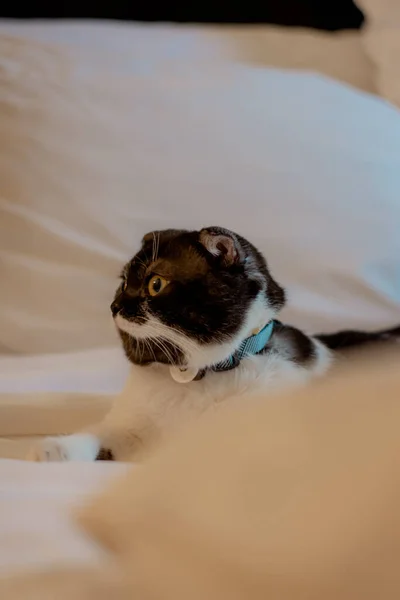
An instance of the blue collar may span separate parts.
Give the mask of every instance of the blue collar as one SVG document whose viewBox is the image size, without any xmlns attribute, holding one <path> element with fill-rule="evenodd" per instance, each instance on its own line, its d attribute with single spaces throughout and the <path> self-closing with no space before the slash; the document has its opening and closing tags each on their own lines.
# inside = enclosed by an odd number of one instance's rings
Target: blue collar
<svg viewBox="0 0 400 600">
<path fill-rule="evenodd" d="M 235 368 L 240 362 L 244 358 L 260 353 L 266 346 L 272 337 L 275 321 L 271 320 L 262 330 L 244 340 L 234 354 L 212 367 L 211 370 L 216 371 L 226 371 Z"/>
<path fill-rule="evenodd" d="M 264 350 L 271 338 L 273 333 L 274 327 L 277 322 L 272 320 L 259 332 L 247 338 L 241 343 L 239 347 L 230 357 L 211 367 L 197 372 L 191 369 L 174 366 L 170 366 L 170 372 L 173 379 L 179 383 L 188 383 L 194 380 L 197 381 L 203 378 L 207 371 L 221 372 L 231 370 L 239 366 L 241 360 L 249 356 L 258 354 Z"/>
</svg>

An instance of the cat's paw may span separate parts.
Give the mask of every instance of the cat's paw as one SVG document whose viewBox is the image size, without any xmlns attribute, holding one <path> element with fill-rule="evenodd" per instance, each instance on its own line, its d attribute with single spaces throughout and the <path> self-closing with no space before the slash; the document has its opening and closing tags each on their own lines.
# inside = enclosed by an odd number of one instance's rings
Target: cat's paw
<svg viewBox="0 0 400 600">
<path fill-rule="evenodd" d="M 99 451 L 99 441 L 95 436 L 88 434 L 75 434 L 66 436 L 52 437 L 48 437 L 36 443 L 30 450 L 27 457 L 27 460 L 38 462 L 58 462 L 81 461 L 95 461 Z"/>
</svg>

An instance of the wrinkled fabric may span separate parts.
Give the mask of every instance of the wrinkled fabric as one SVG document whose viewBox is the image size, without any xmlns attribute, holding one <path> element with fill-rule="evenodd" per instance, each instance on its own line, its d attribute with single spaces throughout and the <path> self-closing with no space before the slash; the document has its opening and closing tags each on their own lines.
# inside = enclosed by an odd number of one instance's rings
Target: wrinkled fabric
<svg viewBox="0 0 400 600">
<path fill-rule="evenodd" d="M 398 321 L 399 283 L 398 189 L 400 180 L 398 115 L 380 101 L 315 75 L 266 69 L 258 60 L 228 52 L 242 35 L 240 28 L 231 38 L 212 28 L 191 34 L 191 29 L 170 28 L 151 54 L 151 39 L 157 38 L 157 29 L 125 26 L 118 46 L 109 34 L 100 52 L 100 34 L 85 35 L 82 23 L 55 43 L 56 35 L 49 24 L 47 40 L 38 41 L 13 25 L 12 34 L 0 35 L 0 279 L 2 287 L 0 321 L 1 351 L 21 354 L 65 352 L 113 346 L 119 343 L 108 311 L 122 263 L 134 253 L 143 234 L 157 227 L 200 227 L 212 223 L 235 229 L 252 240 L 265 253 L 276 278 L 288 288 L 290 304 L 282 318 L 310 330 L 330 330 L 344 326 L 367 327 L 385 326 Z M 38 38 L 40 26 L 31 25 Z"/>
</svg>

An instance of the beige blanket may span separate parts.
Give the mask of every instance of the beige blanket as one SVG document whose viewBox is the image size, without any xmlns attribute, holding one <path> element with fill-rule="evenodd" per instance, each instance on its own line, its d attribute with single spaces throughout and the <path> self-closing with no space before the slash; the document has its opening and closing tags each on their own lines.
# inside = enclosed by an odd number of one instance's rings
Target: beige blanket
<svg viewBox="0 0 400 600">
<path fill-rule="evenodd" d="M 84 528 L 110 556 L 103 567 L 54 572 L 2 581 L 0 596 L 8 599 L 93 598 L 187 599 L 320 600 L 394 599 L 400 597 L 400 575 L 398 569 L 400 547 L 399 402 L 400 380 L 397 355 L 393 361 L 378 368 L 366 364 L 355 374 L 346 371 L 303 392 L 283 398 L 248 404 L 246 409 L 232 410 L 199 424 L 161 452 L 145 468 L 132 471 L 80 514 L 80 521 Z"/>
</svg>

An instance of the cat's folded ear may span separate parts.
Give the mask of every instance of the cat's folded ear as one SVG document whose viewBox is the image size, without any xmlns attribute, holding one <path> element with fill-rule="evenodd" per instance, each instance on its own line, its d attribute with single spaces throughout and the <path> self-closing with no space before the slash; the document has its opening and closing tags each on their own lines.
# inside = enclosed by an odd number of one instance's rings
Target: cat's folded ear
<svg viewBox="0 0 400 600">
<path fill-rule="evenodd" d="M 200 242 L 209 253 L 216 257 L 219 257 L 226 266 L 229 266 L 240 263 L 245 260 L 245 254 L 235 233 L 219 227 L 209 227 L 201 230 L 200 233 Z"/>
</svg>

